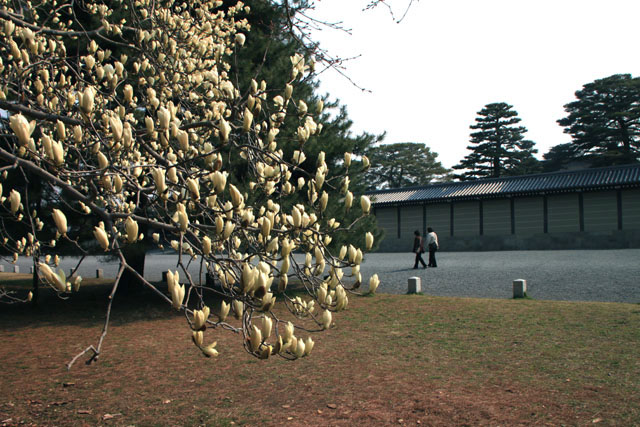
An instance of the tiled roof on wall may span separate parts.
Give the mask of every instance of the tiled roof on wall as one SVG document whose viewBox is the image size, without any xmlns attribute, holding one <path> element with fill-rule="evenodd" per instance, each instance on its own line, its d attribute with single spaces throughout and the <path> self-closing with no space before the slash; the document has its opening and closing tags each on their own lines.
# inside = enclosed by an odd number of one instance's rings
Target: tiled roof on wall
<svg viewBox="0 0 640 427">
<path fill-rule="evenodd" d="M 529 195 L 586 190 L 594 190 L 621 187 L 640 187 L 640 164 L 628 165 L 600 168 L 565 171 L 541 174 L 485 179 L 461 182 L 442 183 L 425 186 L 375 191 L 367 193 L 371 198 L 374 206 L 471 199 L 503 197 L 515 195 Z"/>
</svg>

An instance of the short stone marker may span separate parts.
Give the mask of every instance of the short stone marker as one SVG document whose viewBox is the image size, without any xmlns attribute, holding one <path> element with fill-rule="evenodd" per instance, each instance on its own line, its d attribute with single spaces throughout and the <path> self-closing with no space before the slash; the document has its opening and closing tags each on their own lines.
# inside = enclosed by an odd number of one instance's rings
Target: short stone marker
<svg viewBox="0 0 640 427">
<path fill-rule="evenodd" d="M 526 280 L 522 279 L 518 279 L 513 281 L 513 298 L 523 298 L 526 296 L 527 288 L 527 284 Z"/>
<path fill-rule="evenodd" d="M 34 272 L 34 268 L 32 265 L 30 268 L 30 273 L 33 274 Z"/>
<path fill-rule="evenodd" d="M 413 294 L 421 292 L 421 278 L 419 277 L 410 277 L 408 280 L 408 292 L 409 294 Z"/>
<path fill-rule="evenodd" d="M 2 265 L 0 265 L 0 272 L 4 272 L 4 266 Z"/>
<path fill-rule="evenodd" d="M 97 269 L 96 272 L 96 278 L 103 278 L 104 274 L 104 273 L 103 269 Z"/>
<path fill-rule="evenodd" d="M 19 273 L 20 271 L 20 269 L 18 265 L 14 265 L 13 268 L 13 272 L 15 273 Z"/>
</svg>

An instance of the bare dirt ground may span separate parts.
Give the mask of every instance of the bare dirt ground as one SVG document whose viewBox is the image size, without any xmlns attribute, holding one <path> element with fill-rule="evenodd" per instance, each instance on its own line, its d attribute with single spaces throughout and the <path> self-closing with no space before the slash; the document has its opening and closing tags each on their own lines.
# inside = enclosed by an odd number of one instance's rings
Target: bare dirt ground
<svg viewBox="0 0 640 427">
<path fill-rule="evenodd" d="M 45 297 L 38 308 L 6 306 L 0 310 L 0 425 L 393 425 L 638 425 L 640 418 L 640 363 L 637 356 L 640 349 L 640 306 L 632 304 L 580 303 L 449 298 L 421 296 L 379 295 L 375 297 L 352 297 L 348 311 L 335 316 L 336 327 L 313 336 L 317 344 L 309 357 L 292 362 L 276 358 L 258 361 L 243 351 L 239 335 L 220 331 L 209 334 L 207 340 L 218 339 L 219 358 L 207 359 L 190 343 L 190 334 L 183 317 L 157 301 L 116 301 L 112 323 L 100 361 L 88 366 L 80 361 L 68 372 L 64 364 L 89 344 L 95 344 L 102 328 L 106 291 L 95 288 L 66 302 Z"/>
</svg>

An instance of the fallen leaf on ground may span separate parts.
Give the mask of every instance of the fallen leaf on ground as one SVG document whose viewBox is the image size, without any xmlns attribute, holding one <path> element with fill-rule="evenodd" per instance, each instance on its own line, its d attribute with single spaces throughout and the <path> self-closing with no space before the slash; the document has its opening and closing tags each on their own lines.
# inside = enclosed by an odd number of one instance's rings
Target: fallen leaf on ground
<svg viewBox="0 0 640 427">
<path fill-rule="evenodd" d="M 102 419 L 105 420 L 113 419 L 114 418 L 118 416 L 120 416 L 123 414 L 117 413 L 115 414 L 107 414 L 103 415 Z"/>
<path fill-rule="evenodd" d="M 81 409 L 76 412 L 79 414 L 91 414 L 91 410 L 87 410 Z"/>
<path fill-rule="evenodd" d="M 327 403 L 327 407 L 331 409 L 337 409 L 337 405 L 332 403 L 329 403 L 328 405 Z"/>
<path fill-rule="evenodd" d="M 161 403 L 166 404 L 168 404 L 172 402 L 170 401 L 172 400 L 166 399 Z"/>
<path fill-rule="evenodd" d="M 593 420 L 592 423 L 598 423 L 602 421 L 602 418 L 597 418 Z"/>
<path fill-rule="evenodd" d="M 73 382 L 66 382 L 62 384 L 64 388 L 65 386 L 65 388 L 68 387 L 73 386 L 76 384 Z"/>
<path fill-rule="evenodd" d="M 282 408 L 287 409 L 291 407 L 290 405 L 286 404 L 285 404 L 281 406 Z"/>
</svg>

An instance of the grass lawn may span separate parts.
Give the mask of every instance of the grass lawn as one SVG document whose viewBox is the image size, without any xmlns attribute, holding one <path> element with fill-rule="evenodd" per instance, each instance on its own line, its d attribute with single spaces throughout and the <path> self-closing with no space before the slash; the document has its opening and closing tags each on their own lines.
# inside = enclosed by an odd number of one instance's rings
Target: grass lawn
<svg viewBox="0 0 640 427">
<path fill-rule="evenodd" d="M 96 343 L 101 331 L 109 285 L 91 279 L 69 300 L 63 301 L 43 293 L 39 306 L 0 306 L 0 425 L 32 424 L 41 425 L 331 425 L 512 425 L 516 424 L 565 425 L 640 425 L 640 305 L 631 304 L 449 298 L 420 295 L 378 295 L 374 297 L 351 297 L 348 310 L 335 316 L 336 328 L 313 336 L 317 344 L 309 357 L 292 362 L 276 358 L 264 361 L 252 358 L 243 351 L 239 336 L 221 331 L 208 332 L 206 341 L 218 339 L 219 358 L 207 359 L 192 345 L 184 317 L 151 295 L 137 302 L 116 295 L 110 328 L 100 360 L 89 367 L 80 361 L 68 372 L 64 364 L 85 347 Z M 0 274 L 0 283 L 17 286 L 30 283 L 28 277 L 16 276 Z"/>
</svg>

